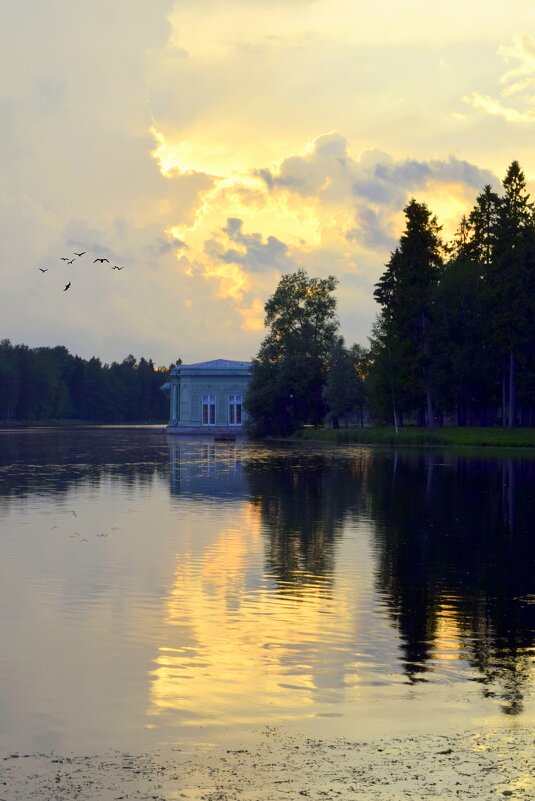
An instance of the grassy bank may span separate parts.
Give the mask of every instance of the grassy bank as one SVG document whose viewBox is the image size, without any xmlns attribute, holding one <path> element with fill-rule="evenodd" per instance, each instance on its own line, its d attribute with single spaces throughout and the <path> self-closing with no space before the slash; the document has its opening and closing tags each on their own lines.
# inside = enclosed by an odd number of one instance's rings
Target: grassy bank
<svg viewBox="0 0 535 801">
<path fill-rule="evenodd" d="M 294 438 L 307 441 L 318 441 L 342 444 L 354 443 L 359 444 L 425 446 L 474 446 L 497 447 L 521 447 L 528 448 L 535 447 L 535 428 L 510 430 L 499 428 L 438 428 L 432 430 L 412 427 L 401 429 L 397 434 L 392 427 L 373 427 L 372 428 L 332 429 L 324 429 L 306 428 L 295 433 Z"/>
</svg>

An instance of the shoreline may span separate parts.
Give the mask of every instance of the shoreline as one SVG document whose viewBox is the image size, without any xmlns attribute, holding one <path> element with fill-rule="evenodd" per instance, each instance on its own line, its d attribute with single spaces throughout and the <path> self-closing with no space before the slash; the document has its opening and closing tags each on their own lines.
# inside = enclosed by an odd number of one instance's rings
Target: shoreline
<svg viewBox="0 0 535 801">
<path fill-rule="evenodd" d="M 276 726 L 265 728 L 243 744 L 205 748 L 169 746 L 137 754 L 115 750 L 93 755 L 55 754 L 0 754 L 1 773 L 0 796 L 4 801 L 28 801 L 48 798 L 84 801 L 120 799 L 171 801 L 184 798 L 193 801 L 274 801 L 278 799 L 359 799 L 363 801 L 396 801 L 406 799 L 437 801 L 452 797 L 486 800 L 491 797 L 528 798 L 535 788 L 535 754 L 533 748 L 533 733 L 526 728 L 493 730 L 483 733 L 475 731 L 446 735 L 423 735 L 386 738 L 370 741 L 352 741 L 345 739 L 313 739 Z"/>
<path fill-rule="evenodd" d="M 476 428 L 450 428 L 432 429 L 410 428 L 402 429 L 397 433 L 391 428 L 376 428 L 328 429 L 304 429 L 287 438 L 279 438 L 278 441 L 288 441 L 301 443 L 370 445 L 375 446 L 396 447 L 437 448 L 460 448 L 513 449 L 530 450 L 535 449 L 535 428 L 518 429 Z"/>
</svg>

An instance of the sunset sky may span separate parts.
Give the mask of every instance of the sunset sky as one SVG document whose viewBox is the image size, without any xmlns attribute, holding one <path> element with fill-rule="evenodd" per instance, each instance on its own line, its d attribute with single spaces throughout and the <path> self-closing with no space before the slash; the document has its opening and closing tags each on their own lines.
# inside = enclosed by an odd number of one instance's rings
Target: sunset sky
<svg viewBox="0 0 535 801">
<path fill-rule="evenodd" d="M 160 364 L 222 357 L 246 359 L 255 354 L 263 334 L 263 306 L 283 273 L 302 266 L 313 276 L 337 275 L 341 332 L 349 343 L 365 343 L 376 312 L 371 291 L 401 231 L 403 206 L 411 196 L 429 203 L 448 235 L 486 182 L 498 188 L 509 162 L 518 159 L 535 194 L 535 3 L 531 0 L 451 0 L 438 6 L 422 0 L 220 0 L 20 0 L 0 8 L 0 337 L 34 346 L 61 344 L 85 357 L 98 355 L 106 361 L 141 354 Z M 88 253 L 68 268 L 59 258 L 80 250 Z M 120 272 L 91 261 L 99 255 L 126 269 Z"/>
</svg>

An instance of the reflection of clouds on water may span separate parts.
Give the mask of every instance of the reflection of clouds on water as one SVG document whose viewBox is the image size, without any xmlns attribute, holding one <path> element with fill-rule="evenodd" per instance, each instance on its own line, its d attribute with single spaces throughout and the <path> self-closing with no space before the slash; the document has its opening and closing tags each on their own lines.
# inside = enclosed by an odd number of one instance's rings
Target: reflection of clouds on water
<svg viewBox="0 0 535 801">
<path fill-rule="evenodd" d="M 152 695 L 153 711 L 179 710 L 184 717 L 204 715 L 203 696 L 217 711 L 209 714 L 250 715 L 242 710 L 278 708 L 280 692 L 289 717 L 313 703 L 356 699 L 363 687 L 395 681 L 400 662 L 408 682 L 450 683 L 469 679 L 483 684 L 485 698 L 497 698 L 506 714 L 522 711 L 524 687 L 532 682 L 527 654 L 533 643 L 532 613 L 510 607 L 517 587 L 526 589 L 526 565 L 533 561 L 532 548 L 525 539 L 525 479 L 532 468 L 496 462 L 421 454 L 401 455 L 354 448 L 336 451 L 274 447 L 261 452 L 245 444 L 177 443 L 171 449 L 171 492 L 185 499 L 242 501 L 235 525 L 221 530 L 216 543 L 192 561 L 186 553 L 179 558 L 168 618 L 183 626 L 191 650 L 181 654 L 179 645 L 167 644 L 159 656 Z M 347 560 L 362 559 L 366 540 L 374 544 L 374 558 L 355 585 L 355 564 L 348 571 Z M 514 562 L 526 562 L 513 577 L 499 575 L 507 563 L 504 547 Z M 399 661 L 386 627 L 393 620 L 402 646 Z M 376 600 L 366 582 L 375 574 Z M 204 666 L 195 672 L 192 656 Z M 237 698 L 251 699 L 238 709 Z M 518 536 L 510 543 L 513 525 Z M 355 529 L 363 536 L 353 540 Z M 509 641 L 502 632 L 508 626 Z"/>
<path fill-rule="evenodd" d="M 483 717 L 500 712 L 529 718 L 533 682 L 535 541 L 532 536 L 532 502 L 535 462 L 519 459 L 379 450 L 180 440 L 133 430 L 11 433 L 0 448 L 0 522 L 8 521 L 0 538 L 0 622 L 4 623 L 4 658 L 11 672 L 0 703 L 5 720 L 33 722 L 34 711 L 49 715 L 50 746 L 79 719 L 93 733 L 148 723 L 158 729 L 182 723 L 270 722 L 320 716 L 344 715 L 361 727 L 365 715 L 425 715 L 429 704 L 437 711 L 437 727 L 447 708 Z"/>
<path fill-rule="evenodd" d="M 215 541 L 200 554 L 182 553 L 178 555 L 174 585 L 166 603 L 166 637 L 157 657 L 150 694 L 150 715 L 160 715 L 171 712 L 184 723 L 214 720 L 219 723 L 259 722 L 300 716 L 315 704 L 338 699 L 343 691 L 345 666 L 337 647 L 340 643 L 346 651 L 352 636 L 350 587 L 342 583 L 335 593 L 322 577 L 309 576 L 305 593 L 288 586 L 284 595 L 274 591 L 273 579 L 262 571 L 264 548 L 261 514 L 257 507 L 245 502 L 236 513 L 235 526 L 221 530 Z"/>
</svg>

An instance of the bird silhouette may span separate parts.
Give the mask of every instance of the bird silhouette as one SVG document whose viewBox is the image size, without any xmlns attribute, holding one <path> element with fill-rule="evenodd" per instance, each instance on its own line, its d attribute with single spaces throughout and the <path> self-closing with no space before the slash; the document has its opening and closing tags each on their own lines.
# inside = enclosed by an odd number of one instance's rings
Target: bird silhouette
<svg viewBox="0 0 535 801">
<path fill-rule="evenodd" d="M 102 263 L 105 262 L 109 263 L 109 260 L 106 258 L 96 258 L 93 263 L 100 262 Z"/>
<path fill-rule="evenodd" d="M 75 259 L 71 259 L 73 260 L 69 260 L 67 263 L 67 265 L 69 265 L 73 263 L 74 263 Z"/>
<path fill-rule="evenodd" d="M 44 273 L 48 271 L 48 269 L 46 268 L 37 268 L 43 273 Z"/>
<path fill-rule="evenodd" d="M 69 261 L 69 258 L 67 257 L 61 257 L 61 259 L 59 260 L 65 261 Z"/>
<path fill-rule="evenodd" d="M 74 255 L 78 256 L 79 257 L 80 257 L 86 253 L 86 251 L 85 251 L 78 253 L 74 252 Z"/>
<path fill-rule="evenodd" d="M 115 265 L 115 266 L 112 267 L 113 270 L 119 270 L 119 271 L 125 268 L 123 267 L 119 267 Z"/>
<path fill-rule="evenodd" d="M 63 291 L 67 291 L 70 287 L 71 286 L 71 282 L 69 282 L 65 287 Z"/>
</svg>

